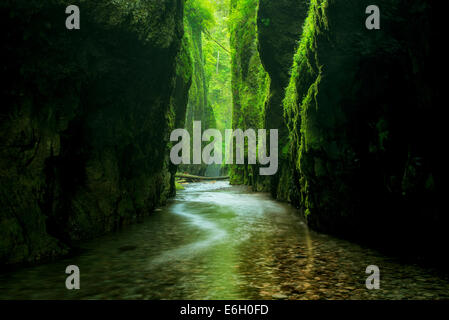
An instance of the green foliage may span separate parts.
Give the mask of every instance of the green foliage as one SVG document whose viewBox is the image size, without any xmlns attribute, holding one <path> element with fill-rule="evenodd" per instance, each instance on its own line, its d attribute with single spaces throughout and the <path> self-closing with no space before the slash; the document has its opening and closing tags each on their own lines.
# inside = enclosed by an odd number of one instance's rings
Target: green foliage
<svg viewBox="0 0 449 320">
<path fill-rule="evenodd" d="M 203 30 L 208 29 L 213 26 L 215 22 L 214 13 L 214 8 L 212 0 L 186 0 L 185 7 L 185 15 L 188 21 L 192 28 Z"/>
<path fill-rule="evenodd" d="M 232 126 L 243 130 L 250 129 L 264 128 L 264 113 L 265 101 L 269 93 L 270 79 L 268 74 L 263 68 L 258 51 L 257 28 L 256 21 L 258 0 L 231 0 L 231 15 L 229 21 L 229 26 L 231 38 L 233 112 Z M 257 175 L 253 173 L 256 168 L 252 166 L 242 165 L 236 165 L 231 167 L 231 183 L 238 184 L 242 183 L 256 185 Z"/>
<path fill-rule="evenodd" d="M 183 185 L 177 182 L 175 182 L 175 186 L 177 191 L 183 190 L 185 189 Z"/>
<path fill-rule="evenodd" d="M 231 80 L 231 57 L 229 52 L 223 48 L 229 48 L 229 37 L 230 37 L 228 25 L 229 9 L 229 0 L 215 0 L 215 26 L 207 31 L 207 35 L 203 39 L 203 49 L 206 81 L 208 89 L 208 100 L 214 111 L 217 127 L 221 132 L 232 127 L 232 103 Z"/>
<path fill-rule="evenodd" d="M 184 22 L 186 32 L 190 40 L 190 52 L 192 60 L 193 71 L 192 76 L 192 83 L 189 94 L 185 125 L 186 129 L 190 132 L 191 139 L 193 139 L 193 121 L 201 121 L 203 130 L 216 127 L 216 117 L 209 99 L 209 89 L 210 77 L 208 77 L 208 67 L 210 70 L 210 63 L 208 62 L 210 49 L 208 49 L 210 45 L 205 39 L 205 33 L 209 34 L 208 28 L 214 27 L 215 17 L 215 8 L 212 1 L 188 1 L 186 9 L 186 18 Z M 204 175 L 207 167 L 203 164 L 201 165 L 184 165 L 180 166 L 180 170 L 184 172 L 188 172 L 195 175 Z"/>
<path fill-rule="evenodd" d="M 218 128 L 224 135 L 224 130 L 231 127 L 232 104 L 231 85 L 231 59 L 228 51 L 229 43 L 228 18 L 229 14 L 229 0 L 212 0 L 208 1 L 188 1 L 186 10 L 185 29 L 191 41 L 190 49 L 193 65 L 193 80 L 189 95 L 189 101 L 186 120 L 186 127 L 191 133 L 193 121 L 202 121 L 203 129 Z M 181 166 L 180 170 L 198 175 L 204 174 L 206 166 L 189 165 L 191 166 Z M 225 149 L 223 141 L 223 155 Z"/>
<path fill-rule="evenodd" d="M 327 0 L 312 0 L 309 9 L 309 14 L 305 21 L 302 34 L 297 52 L 294 57 L 290 83 L 286 90 L 286 94 L 284 100 L 284 114 L 291 137 L 291 141 L 295 143 L 293 147 L 299 150 L 303 147 L 305 151 L 309 147 L 319 145 L 320 141 L 314 133 L 315 131 L 314 125 L 308 114 L 315 111 L 310 108 L 316 108 L 316 102 L 315 97 L 318 93 L 318 86 L 321 79 L 319 76 L 320 65 L 314 52 L 316 43 L 316 36 L 320 31 L 325 29 L 327 24 L 325 17 L 322 13 L 327 4 Z"/>
</svg>

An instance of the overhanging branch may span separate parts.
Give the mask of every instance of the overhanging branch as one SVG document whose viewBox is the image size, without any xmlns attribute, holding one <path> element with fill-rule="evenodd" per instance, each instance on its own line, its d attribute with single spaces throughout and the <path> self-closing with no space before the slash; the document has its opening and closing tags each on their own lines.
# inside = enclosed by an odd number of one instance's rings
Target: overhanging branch
<svg viewBox="0 0 449 320">
<path fill-rule="evenodd" d="M 208 37 L 218 45 L 226 52 L 229 54 L 230 54 L 230 50 L 225 47 L 212 37 L 207 29 L 204 28 L 203 31 Z"/>
</svg>

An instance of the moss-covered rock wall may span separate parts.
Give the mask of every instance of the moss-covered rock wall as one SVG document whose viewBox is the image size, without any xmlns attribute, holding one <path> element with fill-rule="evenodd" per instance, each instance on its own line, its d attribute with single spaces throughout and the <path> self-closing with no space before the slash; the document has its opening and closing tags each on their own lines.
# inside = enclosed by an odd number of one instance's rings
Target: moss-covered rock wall
<svg viewBox="0 0 449 320">
<path fill-rule="evenodd" d="M 185 128 L 189 131 L 191 139 L 191 146 L 193 146 L 193 123 L 196 121 L 201 121 L 202 131 L 216 127 L 216 122 L 213 109 L 208 101 L 208 86 L 206 81 L 205 68 L 205 61 L 203 53 L 203 27 L 190 22 L 186 18 L 186 30 L 191 40 L 191 50 L 193 66 L 193 72 L 192 85 L 190 89 L 188 100 Z M 203 164 L 192 164 L 188 165 L 181 165 L 179 170 L 204 177 L 208 165 Z M 191 155 L 191 160 L 193 163 L 193 155 Z M 203 143 L 204 147 L 207 143 Z"/>
<path fill-rule="evenodd" d="M 257 27 L 257 16 L 258 0 L 253 0 L 243 1 L 233 0 L 231 3 L 231 10 L 230 25 L 232 56 L 232 84 L 233 104 L 232 125 L 233 129 L 241 129 L 243 130 L 264 128 L 264 111 L 265 101 L 269 91 L 270 79 L 268 74 L 263 67 L 258 50 Z M 236 184 L 246 184 L 251 185 L 257 190 L 261 191 L 269 189 L 269 179 L 259 176 L 257 165 L 232 165 L 230 171 L 231 183 Z M 245 148 L 245 161 L 247 164 L 247 151 Z"/>
<path fill-rule="evenodd" d="M 186 116 L 190 90 L 192 82 L 193 73 L 192 60 L 193 62 L 192 53 L 192 44 L 188 33 L 185 33 L 182 42 L 181 50 L 177 56 L 176 65 L 176 71 L 175 86 L 171 98 L 171 103 L 169 128 L 172 129 L 185 128 Z M 176 196 L 175 176 L 179 168 L 167 159 L 169 161 L 169 165 L 171 176 L 170 189 L 170 196 Z M 169 143 L 170 150 L 173 145 L 173 143 Z M 170 152 L 167 148 L 167 156 Z"/>
<path fill-rule="evenodd" d="M 443 183 L 438 176 L 438 152 L 434 142 L 439 139 L 438 125 L 441 110 L 434 102 L 435 95 L 430 68 L 430 31 L 431 7 L 427 1 L 380 1 L 376 3 L 381 10 L 381 30 L 368 30 L 365 26 L 365 10 L 373 1 L 312 0 L 308 15 L 300 41 L 284 103 L 286 120 L 290 134 L 291 146 L 291 160 L 296 172 L 295 184 L 300 192 L 298 203 L 304 210 L 309 224 L 319 230 L 366 240 L 376 245 L 401 247 L 412 252 L 432 244 L 438 248 L 444 238 L 441 226 L 447 226 L 447 216 L 442 210 L 443 206 L 439 194 Z M 416 236 L 415 232 L 422 232 L 425 239 Z M 397 237 L 398 229 L 402 237 Z"/>
<path fill-rule="evenodd" d="M 268 129 L 277 129 L 279 134 L 279 166 L 278 173 L 271 177 L 269 190 L 276 199 L 283 200 L 290 200 L 291 196 L 297 194 L 292 191 L 295 187 L 290 178 L 292 174 L 292 169 L 288 160 L 289 140 L 287 127 L 284 122 L 283 111 L 283 100 L 285 96 L 285 89 L 288 85 L 293 58 L 307 13 L 310 0 L 297 1 L 285 0 L 274 1 L 266 0 L 259 0 L 259 6 L 257 14 L 257 31 L 261 61 L 271 80 L 269 92 L 265 103 L 264 118 L 264 127 Z"/>
<path fill-rule="evenodd" d="M 377 246 L 396 248 L 413 253 L 418 250 L 437 253 L 444 242 L 444 229 L 448 224 L 448 216 L 443 212 L 442 193 L 443 183 L 441 174 L 445 167 L 439 159 L 439 151 L 444 143 L 441 137 L 442 107 L 436 103 L 437 82 L 431 72 L 435 65 L 431 49 L 433 4 L 423 0 L 380 0 L 374 3 L 362 0 L 252 1 L 234 0 L 232 5 L 239 10 L 239 17 L 230 22 L 236 24 L 231 34 L 233 53 L 234 127 L 249 128 L 245 122 L 254 119 L 249 125 L 254 128 L 262 127 L 280 129 L 279 149 L 280 165 L 278 174 L 260 185 L 261 178 L 251 172 L 247 166 L 233 167 L 233 182 L 251 184 L 257 189 L 270 190 L 276 198 L 289 201 L 302 209 L 310 226 L 318 230 L 365 241 Z M 367 6 L 377 4 L 381 13 L 381 30 L 368 30 L 365 25 Z M 261 86 L 263 76 L 266 71 L 269 87 Z M 424 237 L 416 237 L 416 232 L 421 232 Z M 250 8 L 257 8 L 257 13 Z"/>
<path fill-rule="evenodd" d="M 0 8 L 4 54 L 2 76 L 6 81 L 1 89 L 3 98 L 0 119 L 1 150 L 0 157 L 0 263 L 34 262 L 66 252 L 74 241 L 93 237 L 137 220 L 165 201 L 172 191 L 167 151 L 169 133 L 172 127 L 182 124 L 182 110 L 186 99 L 185 90 L 189 85 L 189 56 L 184 49 L 179 57 L 183 32 L 183 0 L 149 0 L 132 3 L 125 1 L 78 1 L 81 12 L 81 29 L 68 31 L 65 27 L 67 2 L 58 0 L 41 1 L 29 0 L 1 1 Z M 183 67 L 176 67 L 176 60 L 184 62 Z"/>
</svg>

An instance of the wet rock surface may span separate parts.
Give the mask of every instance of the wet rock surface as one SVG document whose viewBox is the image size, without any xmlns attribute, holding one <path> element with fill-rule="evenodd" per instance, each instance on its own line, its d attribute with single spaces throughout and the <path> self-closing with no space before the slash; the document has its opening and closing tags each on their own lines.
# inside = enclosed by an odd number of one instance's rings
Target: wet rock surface
<svg viewBox="0 0 449 320">
<path fill-rule="evenodd" d="M 2 74 L 6 82 L 1 90 L 3 106 L 0 113 L 0 264 L 32 263 L 67 253 L 72 242 L 91 238 L 140 220 L 143 214 L 164 203 L 172 191 L 174 183 L 169 171 L 167 146 L 170 132 L 179 121 L 175 117 L 185 115 L 186 102 L 185 98 L 190 84 L 189 61 L 183 39 L 183 0 L 147 0 L 129 6 L 126 1 L 80 1 L 83 22 L 80 30 L 68 31 L 64 24 L 66 2 L 58 0 L 38 1 L 3 1 L 0 5 L 0 19 L 4 25 L 3 31 L 5 60 Z"/>
</svg>

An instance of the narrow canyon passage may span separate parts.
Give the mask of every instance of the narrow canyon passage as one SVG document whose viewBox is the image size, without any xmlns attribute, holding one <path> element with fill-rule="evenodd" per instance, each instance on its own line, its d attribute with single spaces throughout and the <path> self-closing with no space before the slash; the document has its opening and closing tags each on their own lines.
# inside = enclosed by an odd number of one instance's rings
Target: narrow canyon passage
<svg viewBox="0 0 449 320">
<path fill-rule="evenodd" d="M 56 262 L 28 268 L 24 268 L 0 275 L 0 299 L 254 299 L 449 299 L 449 280 L 433 271 L 414 265 L 407 265 L 355 244 L 308 230 L 297 211 L 289 205 L 274 201 L 267 194 L 251 192 L 249 188 L 241 186 L 231 186 L 227 181 L 189 184 L 166 207 L 159 209 L 142 223 L 128 227 L 123 231 L 81 244 L 80 254 Z M 65 267 L 72 264 L 79 266 L 81 277 L 81 290 L 70 291 L 65 288 Z M 378 265 L 381 273 L 381 290 L 366 290 L 365 285 L 365 270 L 368 265 Z"/>
<path fill-rule="evenodd" d="M 0 299 L 251 300 L 340 300 L 449 299 L 449 265 L 446 260 L 449 219 L 446 197 L 447 161 L 440 155 L 447 144 L 444 106 L 445 82 L 438 80 L 446 61 L 433 36 L 443 29 L 435 13 L 446 12 L 431 0 L 228 0 L 84 0 L 69 5 L 62 0 L 9 0 L 0 2 L 0 19 L 4 25 L 2 107 L 0 111 Z M 371 266 L 380 271 L 380 289 L 367 289 Z M 76 290 L 79 267 L 81 289 Z"/>
</svg>

